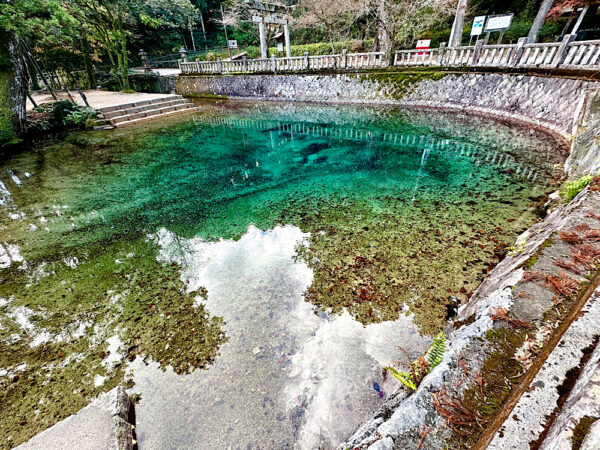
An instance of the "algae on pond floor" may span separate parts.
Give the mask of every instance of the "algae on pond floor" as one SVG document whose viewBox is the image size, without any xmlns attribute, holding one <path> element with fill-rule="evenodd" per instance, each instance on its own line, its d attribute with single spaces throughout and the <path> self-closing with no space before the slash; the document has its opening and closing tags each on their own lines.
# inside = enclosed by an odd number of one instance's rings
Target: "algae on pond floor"
<svg viewBox="0 0 600 450">
<path fill-rule="evenodd" d="M 69 260 L 28 261 L 28 268 L 11 267 L 3 273 L 3 281 L 0 285 L 0 297 L 7 299 L 0 309 L 2 316 L 0 331 L 0 368 L 8 372 L 0 378 L 0 402 L 3 412 L 0 422 L 0 443 L 2 447 L 24 441 L 56 422 L 78 411 L 99 393 L 108 390 L 123 381 L 127 359 L 133 359 L 138 354 L 156 361 L 163 367 L 171 367 L 178 373 L 186 373 L 197 368 L 203 368 L 214 360 L 220 344 L 226 340 L 221 330 L 222 320 L 208 317 L 203 306 L 194 304 L 196 295 L 184 294 L 177 265 L 164 265 L 156 260 L 155 246 L 144 237 L 130 242 L 103 242 L 83 248 Z"/>
</svg>

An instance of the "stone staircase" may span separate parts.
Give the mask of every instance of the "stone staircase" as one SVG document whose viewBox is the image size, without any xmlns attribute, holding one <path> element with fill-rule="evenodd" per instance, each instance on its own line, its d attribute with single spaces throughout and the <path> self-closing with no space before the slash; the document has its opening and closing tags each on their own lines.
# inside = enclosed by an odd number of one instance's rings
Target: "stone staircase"
<svg viewBox="0 0 600 450">
<path fill-rule="evenodd" d="M 98 109 L 105 121 L 103 127 L 104 128 L 121 127 L 159 118 L 182 113 L 192 112 L 196 110 L 193 104 L 188 100 L 179 95 L 169 95 L 164 97 L 148 100 L 142 100 L 137 102 L 105 107 Z"/>
</svg>

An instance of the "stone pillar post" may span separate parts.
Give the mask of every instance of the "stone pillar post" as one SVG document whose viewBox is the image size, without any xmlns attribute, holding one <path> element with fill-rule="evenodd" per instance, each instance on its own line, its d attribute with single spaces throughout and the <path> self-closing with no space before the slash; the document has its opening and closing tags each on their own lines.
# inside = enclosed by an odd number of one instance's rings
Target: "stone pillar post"
<svg viewBox="0 0 600 450">
<path fill-rule="evenodd" d="M 438 66 L 442 66 L 443 64 L 444 53 L 447 45 L 445 42 L 441 42 L 439 46 L 439 51 L 437 64 Z"/>
<path fill-rule="evenodd" d="M 289 27 L 288 21 L 286 20 L 283 26 L 284 30 L 284 37 L 285 43 L 286 57 L 289 58 L 291 57 L 291 48 L 290 44 Z"/>
<path fill-rule="evenodd" d="M 274 53 L 272 56 L 271 54 L 271 67 L 273 72 L 276 72 L 276 61 Z"/>
<path fill-rule="evenodd" d="M 564 37 L 560 45 L 552 63 L 552 68 L 556 68 L 563 64 L 567 55 L 569 48 L 569 44 L 576 36 L 572 34 L 568 34 L 564 36 Z"/>
<path fill-rule="evenodd" d="M 480 58 L 484 41 L 478 39 L 476 42 L 475 47 L 472 58 L 471 65 L 473 66 L 477 65 Z"/>
<path fill-rule="evenodd" d="M 243 69 L 246 73 L 248 70 L 248 66 L 247 55 L 243 55 L 242 59 L 243 65 Z"/>
<path fill-rule="evenodd" d="M 342 69 L 346 69 L 347 67 L 347 49 L 343 49 L 342 51 L 341 60 L 341 67 Z"/>
<path fill-rule="evenodd" d="M 219 73 L 223 73 L 223 64 L 220 56 L 217 56 L 217 69 Z"/>
<path fill-rule="evenodd" d="M 261 58 L 266 60 L 267 56 L 267 51 L 268 51 L 265 34 L 265 27 L 264 23 L 261 18 L 261 21 L 258 23 L 259 27 L 260 44 L 261 50 Z"/>
<path fill-rule="evenodd" d="M 304 69 L 307 70 L 310 68 L 309 57 L 309 52 L 304 52 Z"/>
<path fill-rule="evenodd" d="M 524 46 L 528 41 L 528 37 L 523 37 L 519 38 L 517 43 L 517 47 L 513 56 L 509 62 L 508 64 L 512 67 L 517 67 L 523 54 L 524 50 Z"/>
</svg>

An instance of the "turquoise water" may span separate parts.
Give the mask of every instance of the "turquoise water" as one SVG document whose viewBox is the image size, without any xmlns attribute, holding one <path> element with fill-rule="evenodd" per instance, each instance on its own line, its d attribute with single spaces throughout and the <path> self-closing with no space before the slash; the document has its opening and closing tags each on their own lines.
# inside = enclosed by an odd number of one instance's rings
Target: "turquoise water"
<svg viewBox="0 0 600 450">
<path fill-rule="evenodd" d="M 4 388 L 0 401 L 9 408 L 0 425 L 0 445 L 8 448 L 82 407 L 94 396 L 125 380 L 140 397 L 137 407 L 137 431 L 142 448 L 246 448 L 300 448 L 331 447 L 343 439 L 397 387 L 394 380 L 383 380 L 382 366 L 406 363 L 420 355 L 456 305 L 467 298 L 521 232 L 536 221 L 562 154 L 553 139 L 530 130 L 459 115 L 385 109 L 204 101 L 198 114 L 131 129 L 69 135 L 66 140 L 5 158 L 0 164 L 0 383 Z"/>
</svg>

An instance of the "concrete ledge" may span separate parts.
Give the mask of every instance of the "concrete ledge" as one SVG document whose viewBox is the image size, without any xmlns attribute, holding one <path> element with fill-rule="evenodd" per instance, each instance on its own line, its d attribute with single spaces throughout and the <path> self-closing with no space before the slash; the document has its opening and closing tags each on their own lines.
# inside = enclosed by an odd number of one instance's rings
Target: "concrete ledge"
<svg viewBox="0 0 600 450">
<path fill-rule="evenodd" d="M 133 428 L 129 421 L 130 400 L 124 389 L 119 386 L 110 391 L 100 395 L 97 399 L 74 415 L 60 422 L 17 447 L 22 450 L 56 450 L 75 449 L 98 450 L 130 450 L 133 446 Z"/>
</svg>

